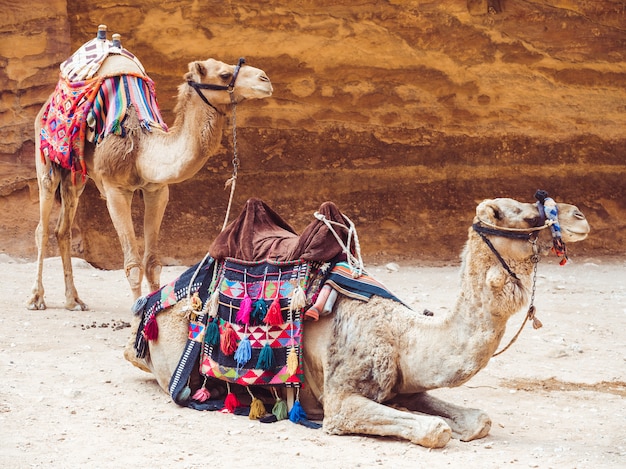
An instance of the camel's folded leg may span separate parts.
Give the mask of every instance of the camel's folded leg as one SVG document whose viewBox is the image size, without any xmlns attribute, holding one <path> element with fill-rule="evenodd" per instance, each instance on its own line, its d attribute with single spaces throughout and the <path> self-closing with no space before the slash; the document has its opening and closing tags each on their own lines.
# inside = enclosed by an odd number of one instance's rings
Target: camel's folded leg
<svg viewBox="0 0 626 469">
<path fill-rule="evenodd" d="M 491 428 L 491 420 L 486 413 L 478 409 L 468 408 L 452 404 L 432 396 L 425 392 L 409 395 L 398 396 L 392 400 L 392 403 L 402 406 L 412 411 L 418 412 L 441 417 L 449 424 L 454 436 L 462 441 L 469 441 L 485 437 L 489 432 Z"/>
<path fill-rule="evenodd" d="M 421 415 L 396 409 L 373 401 L 361 395 L 353 394 L 337 400 L 336 405 L 330 404 L 327 393 L 325 400 L 323 429 L 329 433 L 334 434 L 364 434 L 395 437 L 407 440 L 419 445 L 431 448 L 437 448 L 445 446 L 451 438 L 451 429 L 443 419 L 429 415 Z"/>
</svg>

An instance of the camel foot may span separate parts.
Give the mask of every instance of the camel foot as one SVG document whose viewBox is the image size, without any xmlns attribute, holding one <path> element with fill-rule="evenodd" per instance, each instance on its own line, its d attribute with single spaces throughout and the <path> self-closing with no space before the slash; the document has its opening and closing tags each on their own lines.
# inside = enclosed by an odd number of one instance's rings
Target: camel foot
<svg viewBox="0 0 626 469">
<path fill-rule="evenodd" d="M 36 294 L 27 302 L 26 306 L 28 310 L 34 310 L 32 311 L 40 310 L 44 310 L 46 309 L 46 305 L 43 298 L 43 295 Z"/>
<path fill-rule="evenodd" d="M 455 434 L 455 437 L 464 442 L 470 441 L 483 438 L 489 434 L 491 427 L 492 422 L 488 415 L 484 412 L 480 412 L 480 414 L 476 416 L 476 421 L 472 429 L 468 429 L 464 432 L 460 434 Z"/>
<path fill-rule="evenodd" d="M 85 311 L 89 310 L 88 306 L 78 298 L 75 298 L 71 299 L 67 299 L 65 305 L 65 309 L 69 310 L 70 311 Z"/>
</svg>

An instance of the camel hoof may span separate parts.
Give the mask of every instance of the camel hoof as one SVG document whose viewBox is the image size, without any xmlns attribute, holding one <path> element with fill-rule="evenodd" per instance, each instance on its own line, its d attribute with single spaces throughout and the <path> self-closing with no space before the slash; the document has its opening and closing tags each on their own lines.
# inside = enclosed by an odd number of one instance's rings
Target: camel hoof
<svg viewBox="0 0 626 469">
<path fill-rule="evenodd" d="M 46 308 L 45 302 L 44 302 L 43 298 L 38 295 L 36 295 L 26 304 L 26 308 L 29 310 L 35 311 L 40 310 L 45 310 Z"/>
<path fill-rule="evenodd" d="M 483 438 L 489 434 L 491 427 L 492 422 L 487 414 L 482 413 L 479 417 L 475 432 L 469 433 L 460 436 L 460 440 L 465 442 Z"/>
<path fill-rule="evenodd" d="M 65 309 L 69 310 L 70 311 L 85 311 L 89 310 L 88 306 L 84 303 L 78 299 L 74 299 L 76 300 L 70 302 L 66 302 Z"/>
</svg>

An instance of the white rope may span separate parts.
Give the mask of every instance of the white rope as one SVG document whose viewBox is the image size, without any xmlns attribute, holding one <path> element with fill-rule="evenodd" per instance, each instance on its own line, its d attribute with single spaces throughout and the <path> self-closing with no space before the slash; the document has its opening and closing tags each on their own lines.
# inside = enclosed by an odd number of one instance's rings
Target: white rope
<svg viewBox="0 0 626 469">
<path fill-rule="evenodd" d="M 344 219 L 348 222 L 349 227 L 341 223 L 329 220 L 322 214 L 315 212 L 314 216 L 326 225 L 337 241 L 346 255 L 348 264 L 350 268 L 353 278 L 357 278 L 361 276 L 364 269 L 358 237 L 354 223 L 346 216 L 342 214 Z M 334 224 L 348 231 L 347 243 L 345 245 L 342 240 L 333 227 Z M 350 248 L 354 240 L 355 252 L 356 256 L 352 254 Z"/>
</svg>

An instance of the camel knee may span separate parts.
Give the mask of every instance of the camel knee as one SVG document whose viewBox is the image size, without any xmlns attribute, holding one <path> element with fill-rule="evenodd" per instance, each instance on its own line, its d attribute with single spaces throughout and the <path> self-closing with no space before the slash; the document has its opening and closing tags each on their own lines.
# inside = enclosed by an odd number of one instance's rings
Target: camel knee
<svg viewBox="0 0 626 469">
<path fill-rule="evenodd" d="M 162 269 L 161 263 L 157 259 L 147 260 L 145 266 L 145 275 L 150 287 L 150 290 L 153 291 L 160 289 L 160 277 Z"/>
<path fill-rule="evenodd" d="M 141 296 L 141 286 L 143 278 L 143 271 L 142 267 L 138 264 L 128 264 L 125 268 L 126 277 L 131 289 L 135 299 Z"/>
</svg>

